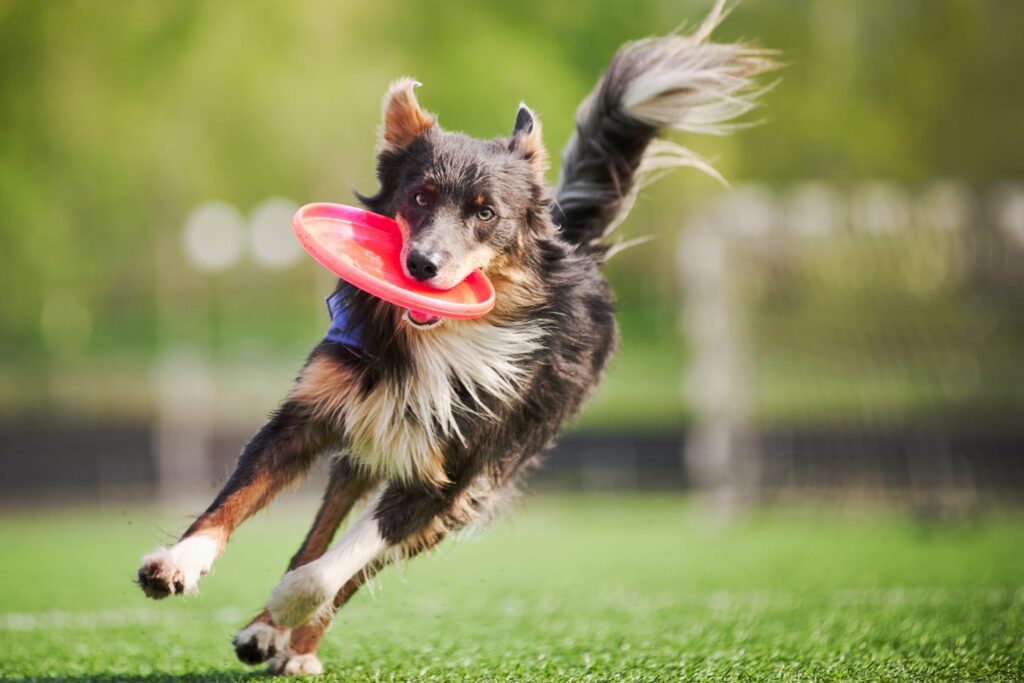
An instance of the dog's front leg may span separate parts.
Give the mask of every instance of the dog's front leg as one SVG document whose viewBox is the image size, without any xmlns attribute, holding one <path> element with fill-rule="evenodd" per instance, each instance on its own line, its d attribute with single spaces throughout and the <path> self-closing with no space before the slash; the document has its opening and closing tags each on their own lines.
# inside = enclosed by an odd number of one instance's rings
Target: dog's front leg
<svg viewBox="0 0 1024 683">
<path fill-rule="evenodd" d="M 401 558 L 408 558 L 433 547 L 451 531 L 469 523 L 478 514 L 481 504 L 493 493 L 492 482 L 485 477 L 476 477 L 469 486 L 456 484 L 437 489 L 426 487 L 409 488 L 393 483 L 386 485 L 377 495 L 360 518 L 334 547 L 319 559 L 290 571 L 275 588 L 267 605 L 275 623 L 295 626 L 287 648 L 272 659 L 268 670 L 272 673 L 293 675 L 323 672 L 316 654 L 317 646 L 335 611 L 352 597 L 361 585 L 389 562 Z"/>
<path fill-rule="evenodd" d="M 378 493 L 359 517 L 346 531 L 339 541 L 318 559 L 289 571 L 274 588 L 267 605 L 275 624 L 291 628 L 298 627 L 310 622 L 325 621 L 329 618 L 333 605 L 333 599 L 347 582 L 365 567 L 376 562 L 388 547 L 381 533 L 375 516 L 382 496 Z"/>
<path fill-rule="evenodd" d="M 158 599 L 171 595 L 195 592 L 199 579 L 209 571 L 235 529 L 245 520 L 265 505 L 284 487 L 306 472 L 314 460 L 329 444 L 329 433 L 311 418 L 309 410 L 297 402 L 287 401 L 244 448 L 234 471 L 212 504 L 190 527 L 176 544 L 168 548 L 160 548 L 144 557 L 137 575 L 137 582 L 147 596 Z"/>
<path fill-rule="evenodd" d="M 476 515 L 483 492 L 489 489 L 486 478 L 478 477 L 471 488 L 466 486 L 467 481 L 434 488 L 427 486 L 409 487 L 392 482 L 384 486 L 359 518 L 337 543 L 320 558 L 288 572 L 273 590 L 267 606 L 275 623 L 293 628 L 307 624 L 328 623 L 336 606 L 344 602 L 364 578 L 394 559 L 412 556 L 437 544 L 451 531 L 466 524 Z"/>
<path fill-rule="evenodd" d="M 287 647 L 277 652 L 267 668 L 269 673 L 280 675 L 298 675 L 322 673 L 323 668 L 317 656 L 318 646 L 336 611 L 351 599 L 358 590 L 381 569 L 385 566 L 388 559 L 394 559 L 400 556 L 408 558 L 430 548 L 428 545 L 420 544 L 408 548 L 402 553 L 385 553 L 382 558 L 368 564 L 348 580 L 335 595 L 331 606 L 316 619 L 290 631 Z M 435 543 L 441 540 L 441 536 L 433 536 Z"/>
<path fill-rule="evenodd" d="M 364 495 L 371 492 L 376 482 L 373 478 L 353 468 L 347 458 L 341 457 L 333 463 L 330 479 L 314 522 L 297 553 L 293 556 L 288 567 L 289 571 L 315 560 L 325 552 L 343 519 Z M 269 612 L 265 609 L 239 632 L 233 641 L 238 658 L 245 663 L 254 665 L 278 654 L 284 654 L 309 638 L 303 632 L 290 632 L 274 624 Z M 304 670 L 310 671 L 311 661 L 306 657 Z M 290 637 L 293 648 L 285 647 Z M 313 650 L 299 649 L 302 654 Z"/>
</svg>

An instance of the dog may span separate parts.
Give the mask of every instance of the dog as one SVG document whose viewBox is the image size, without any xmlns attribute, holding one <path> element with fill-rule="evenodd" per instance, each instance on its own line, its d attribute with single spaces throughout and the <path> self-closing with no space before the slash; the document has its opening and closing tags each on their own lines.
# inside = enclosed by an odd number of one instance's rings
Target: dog
<svg viewBox="0 0 1024 683">
<path fill-rule="evenodd" d="M 516 485 L 594 390 L 618 342 L 612 294 L 600 268 L 613 250 L 609 235 L 626 214 L 645 179 L 672 167 L 695 166 L 714 172 L 690 151 L 658 138 L 664 130 L 727 133 L 731 121 L 750 110 L 758 93 L 754 78 L 774 67 L 770 53 L 739 44 L 715 44 L 708 37 L 723 17 L 723 0 L 718 0 L 710 15 L 692 34 L 646 39 L 623 45 L 576 113 L 576 129 L 563 153 L 561 176 L 553 190 L 544 178 L 549 165 L 539 119 L 524 103 L 519 106 L 510 137 L 482 140 L 444 130 L 414 97 L 415 81 L 403 77 L 385 95 L 377 158 L 378 192 L 359 197 L 368 209 L 395 218 L 403 236 L 402 265 L 408 276 L 433 288 L 448 289 L 479 268 L 494 284 L 497 304 L 489 314 L 474 320 L 415 320 L 396 307 L 341 282 L 329 299 L 331 330 L 309 355 L 287 397 L 242 451 L 236 468 L 210 506 L 174 545 L 144 556 L 136 582 L 151 599 L 193 593 L 238 526 L 305 473 L 322 454 L 332 454 L 329 482 L 313 525 L 262 612 L 234 637 L 235 654 L 248 665 L 269 661 L 270 672 L 295 675 L 323 672 L 315 649 L 334 613 L 370 578 L 388 564 L 427 551 L 455 531 L 489 518 L 516 491 Z M 332 547 L 330 542 L 346 515 L 363 499 L 365 508 Z"/>
</svg>

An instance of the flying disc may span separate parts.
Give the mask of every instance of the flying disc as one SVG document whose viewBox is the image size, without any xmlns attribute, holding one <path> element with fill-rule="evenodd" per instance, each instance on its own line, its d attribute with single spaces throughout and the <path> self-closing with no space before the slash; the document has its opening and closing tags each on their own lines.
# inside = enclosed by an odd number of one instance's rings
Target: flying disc
<svg viewBox="0 0 1024 683">
<path fill-rule="evenodd" d="M 423 322 L 437 317 L 467 319 L 483 316 L 495 305 L 495 293 L 492 283 L 481 271 L 475 270 L 464 280 L 451 289 L 443 290 L 432 288 L 406 275 L 401 264 L 403 238 L 397 222 L 390 218 L 358 208 L 333 203 L 313 203 L 300 207 L 293 219 L 293 229 L 301 245 L 315 260 L 343 280 L 377 297 L 408 310 L 415 321 Z"/>
</svg>

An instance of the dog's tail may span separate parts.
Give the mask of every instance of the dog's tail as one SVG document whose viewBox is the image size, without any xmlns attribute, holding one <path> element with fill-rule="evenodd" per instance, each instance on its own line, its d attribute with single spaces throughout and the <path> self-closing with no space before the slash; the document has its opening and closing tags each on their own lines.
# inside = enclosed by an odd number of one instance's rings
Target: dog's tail
<svg viewBox="0 0 1024 683">
<path fill-rule="evenodd" d="M 771 53 L 738 44 L 718 44 L 707 41 L 713 29 L 722 21 L 725 0 L 716 0 L 712 13 L 692 35 L 672 35 L 627 43 L 620 48 L 592 92 L 584 99 L 576 113 L 576 130 L 562 155 L 562 168 L 551 213 L 566 240 L 586 250 L 606 250 L 606 238 L 626 216 L 643 182 L 659 172 L 679 166 L 695 167 L 721 179 L 709 164 L 681 146 L 656 138 L 666 129 L 720 135 L 737 127 L 729 122 L 749 111 L 760 92 L 752 78 L 775 67 Z"/>
</svg>

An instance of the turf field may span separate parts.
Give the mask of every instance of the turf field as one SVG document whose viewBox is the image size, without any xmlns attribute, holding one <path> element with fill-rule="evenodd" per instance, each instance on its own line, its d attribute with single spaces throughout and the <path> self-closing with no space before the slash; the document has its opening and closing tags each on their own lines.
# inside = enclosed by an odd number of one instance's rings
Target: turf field
<svg viewBox="0 0 1024 683">
<path fill-rule="evenodd" d="M 1014 514 L 947 526 L 921 525 L 893 515 L 775 511 L 726 525 L 709 522 L 685 497 L 543 497 L 537 496 L 482 537 L 451 544 L 436 554 L 387 572 L 343 610 L 320 651 L 330 680 L 900 680 L 1024 680 L 1024 519 Z M 0 680 L 162 680 L 178 676 L 200 681 L 243 680 L 251 671 L 235 661 L 228 641 L 240 624 L 261 604 L 302 533 L 314 503 L 292 502 L 276 507 L 241 530 L 198 597 L 155 604 L 145 600 L 130 580 L 140 554 L 186 524 L 185 513 L 140 509 L 5 513 L 0 521 Z"/>
</svg>

